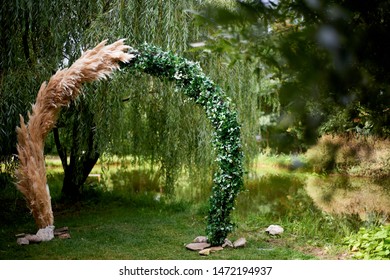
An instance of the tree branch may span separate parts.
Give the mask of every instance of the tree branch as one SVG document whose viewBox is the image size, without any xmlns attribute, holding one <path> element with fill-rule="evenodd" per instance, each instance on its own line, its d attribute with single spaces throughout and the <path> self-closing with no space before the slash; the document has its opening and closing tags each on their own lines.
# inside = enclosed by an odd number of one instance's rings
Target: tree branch
<svg viewBox="0 0 390 280">
<path fill-rule="evenodd" d="M 24 16 L 25 22 L 24 31 L 22 37 L 22 39 L 23 49 L 27 64 L 31 67 L 32 66 L 32 62 L 31 60 L 29 46 L 28 42 L 29 28 L 29 16 L 27 11 L 26 11 Z"/>
</svg>

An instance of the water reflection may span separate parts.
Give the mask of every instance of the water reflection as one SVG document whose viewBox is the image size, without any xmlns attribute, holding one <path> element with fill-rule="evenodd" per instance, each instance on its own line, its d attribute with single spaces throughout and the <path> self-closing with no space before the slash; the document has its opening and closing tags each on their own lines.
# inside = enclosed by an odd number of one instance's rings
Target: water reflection
<svg viewBox="0 0 390 280">
<path fill-rule="evenodd" d="M 239 194 L 236 204 L 236 213 L 242 218 L 251 214 L 271 216 L 276 219 L 288 216 L 297 218 L 306 214 L 322 211 L 336 215 L 350 215 L 357 216 L 364 221 L 375 219 L 381 222 L 390 221 L 390 178 L 375 181 L 365 178 L 338 175 L 322 176 L 309 174 L 303 171 L 292 171 L 288 168 L 284 169 L 279 166 L 266 167 L 262 166 L 255 172 L 250 172 L 245 180 L 245 191 Z M 113 191 L 130 197 L 140 193 L 161 194 L 161 185 L 157 175 L 144 170 L 129 171 L 125 170 L 119 170 L 110 176 Z M 177 199 L 186 201 L 201 202 L 207 202 L 211 191 L 211 183 L 201 187 L 191 184 L 189 178 L 184 178 L 179 183 L 175 193 Z M 292 166 L 296 166 L 293 159 Z"/>
<path fill-rule="evenodd" d="M 290 215 L 306 208 L 308 204 L 311 204 L 311 200 L 305 193 L 304 188 L 304 178 L 297 176 L 292 176 L 289 174 L 268 174 L 265 175 L 245 180 L 245 191 L 238 196 L 236 210 L 240 216 L 244 216 L 250 213 L 254 213 L 262 215 L 267 214 L 278 216 Z"/>
<path fill-rule="evenodd" d="M 365 178 L 358 178 L 339 175 L 335 175 L 326 177 L 310 176 L 307 180 L 305 187 L 306 192 L 320 209 L 329 213 L 336 214 L 358 215 L 360 219 L 366 221 L 375 217 L 381 219 L 383 222 L 390 219 L 390 180 L 375 181 Z"/>
<path fill-rule="evenodd" d="M 246 191 L 238 195 L 236 211 L 240 216 L 245 216 L 249 214 L 270 215 L 276 217 L 292 216 L 297 217 L 301 214 L 320 210 L 330 214 L 335 215 L 359 217 L 361 221 L 382 222 L 390 221 L 390 179 L 379 181 L 375 181 L 365 178 L 359 178 L 339 175 L 325 176 L 302 174 L 291 172 L 292 173 L 272 174 L 263 175 L 256 178 L 246 179 Z"/>
</svg>

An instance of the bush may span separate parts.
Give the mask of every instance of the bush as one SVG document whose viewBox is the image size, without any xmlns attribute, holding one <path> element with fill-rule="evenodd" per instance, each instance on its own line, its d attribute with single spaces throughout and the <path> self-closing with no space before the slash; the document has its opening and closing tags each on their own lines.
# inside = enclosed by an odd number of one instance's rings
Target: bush
<svg viewBox="0 0 390 280">
<path fill-rule="evenodd" d="M 383 226 L 368 229 L 366 228 L 361 228 L 357 233 L 345 238 L 345 242 L 349 247 L 351 251 L 356 252 L 353 257 L 357 259 L 375 259 L 390 260 L 390 225 L 385 226 L 381 225 Z"/>
</svg>

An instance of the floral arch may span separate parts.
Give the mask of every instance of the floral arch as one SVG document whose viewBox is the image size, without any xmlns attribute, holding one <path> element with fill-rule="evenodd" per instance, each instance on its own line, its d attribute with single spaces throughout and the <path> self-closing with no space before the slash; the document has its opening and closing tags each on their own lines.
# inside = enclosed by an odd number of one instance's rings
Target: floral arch
<svg viewBox="0 0 390 280">
<path fill-rule="evenodd" d="M 23 194 L 32 213 L 39 230 L 37 234 L 45 230 L 54 231 L 54 220 L 52 212 L 50 194 L 46 184 L 46 175 L 43 151 L 45 137 L 55 125 L 61 107 L 66 106 L 77 97 L 84 82 L 89 82 L 107 77 L 122 63 L 124 69 L 135 70 L 172 81 L 187 97 L 202 107 L 214 129 L 212 143 L 217 155 L 218 170 L 214 174 L 206 232 L 210 243 L 214 245 L 221 245 L 227 236 L 233 229 L 230 214 L 234 207 L 234 202 L 243 185 L 243 171 L 242 162 L 243 156 L 240 139 L 240 127 L 237 121 L 237 113 L 231 109 L 230 101 L 221 88 L 213 83 L 203 72 L 199 64 L 152 46 L 145 44 L 138 50 L 131 49 L 120 40 L 110 45 L 106 45 L 106 40 L 93 49 L 86 52 L 69 68 L 57 72 L 47 83 L 43 83 L 40 89 L 27 124 L 21 119 L 21 125 L 17 128 L 18 140 L 17 148 L 20 164 L 16 173 L 17 177 L 17 187 Z"/>
</svg>

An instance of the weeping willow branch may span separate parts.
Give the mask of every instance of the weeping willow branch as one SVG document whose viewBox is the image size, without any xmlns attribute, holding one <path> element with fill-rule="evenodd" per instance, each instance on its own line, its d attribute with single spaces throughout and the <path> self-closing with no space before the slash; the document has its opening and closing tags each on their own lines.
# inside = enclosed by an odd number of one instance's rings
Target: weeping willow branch
<svg viewBox="0 0 390 280">
<path fill-rule="evenodd" d="M 71 67 L 59 71 L 51 77 L 48 83 L 42 83 L 37 96 L 36 102 L 32 107 L 32 114 L 28 113 L 29 122 L 25 125 L 24 118 L 20 115 L 20 127 L 17 127 L 17 150 L 20 163 L 16 172 L 17 180 L 17 189 L 22 192 L 32 213 L 38 228 L 44 228 L 54 223 L 49 190 L 46 184 L 46 174 L 43 150 L 46 136 L 52 130 L 56 123 L 60 111 L 62 107 L 67 106 L 79 95 L 81 87 L 83 83 L 107 78 L 114 70 L 119 68 L 119 62 L 128 63 L 134 56 L 125 52 L 130 48 L 124 44 L 124 40 L 120 40 L 110 45 L 106 45 L 106 41 L 101 42 L 93 49 L 85 52 Z"/>
</svg>

